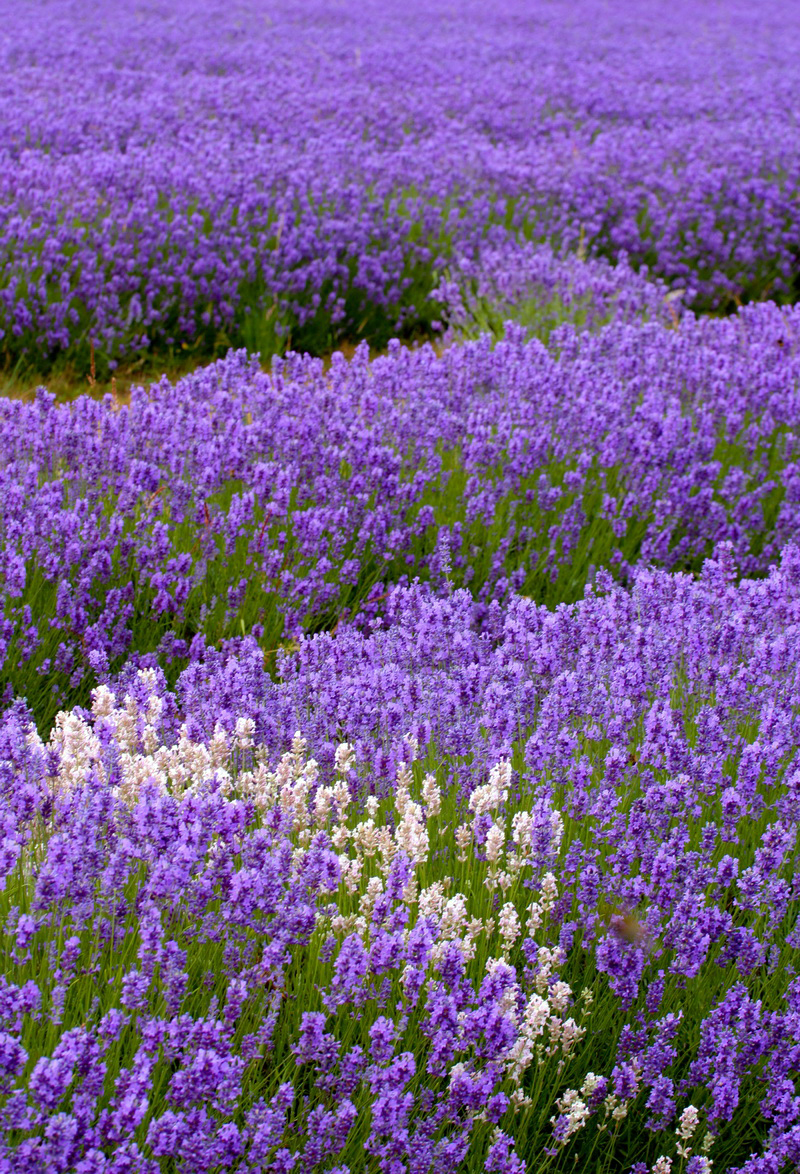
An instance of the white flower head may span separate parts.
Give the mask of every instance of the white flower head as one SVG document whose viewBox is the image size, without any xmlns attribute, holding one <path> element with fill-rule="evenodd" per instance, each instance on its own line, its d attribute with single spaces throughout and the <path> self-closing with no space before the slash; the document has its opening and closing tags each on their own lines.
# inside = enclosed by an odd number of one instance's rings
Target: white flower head
<svg viewBox="0 0 800 1174">
<path fill-rule="evenodd" d="M 497 824 L 493 824 L 489 830 L 486 839 L 485 850 L 488 861 L 493 864 L 497 862 L 503 847 L 505 837 L 503 828 Z"/>
<path fill-rule="evenodd" d="M 255 720 L 247 716 L 237 718 L 235 729 L 235 743 L 238 748 L 242 750 L 253 747 L 255 734 Z"/>
<path fill-rule="evenodd" d="M 549 993 L 549 999 L 551 1004 L 555 1011 L 561 1014 L 566 1010 L 570 1003 L 572 995 L 571 987 L 566 982 L 558 981 L 551 986 Z"/>
<path fill-rule="evenodd" d="M 230 757 L 230 751 L 227 733 L 218 721 L 215 726 L 214 734 L 209 742 L 209 751 L 212 768 L 222 766 L 227 762 Z"/>
<path fill-rule="evenodd" d="M 511 763 L 504 759 L 492 769 L 487 784 L 476 788 L 470 795 L 469 808 L 477 816 L 487 814 L 494 810 L 507 801 L 511 775 Z"/>
<path fill-rule="evenodd" d="M 471 826 L 465 823 L 458 826 L 455 831 L 455 838 L 459 850 L 457 858 L 460 862 L 465 862 L 467 858 L 468 849 L 472 841 L 473 834 Z"/>
<path fill-rule="evenodd" d="M 581 1129 L 588 1119 L 589 1115 L 588 1107 L 576 1090 L 569 1089 L 556 1104 L 562 1116 L 566 1118 L 566 1128 L 559 1140 L 562 1145 L 580 1129 Z M 558 1119 L 553 1116 L 550 1123 L 555 1124 Z"/>
<path fill-rule="evenodd" d="M 376 901 L 383 891 L 384 886 L 381 878 L 377 876 L 372 876 L 367 883 L 366 890 L 362 896 L 359 907 L 359 914 L 367 921 L 370 917 Z"/>
<path fill-rule="evenodd" d="M 444 904 L 444 884 L 438 880 L 420 891 L 418 899 L 418 911 L 420 919 L 427 918 L 439 922 Z"/>
<path fill-rule="evenodd" d="M 402 818 L 396 829 L 395 836 L 396 843 L 399 848 L 405 851 L 414 864 L 422 864 L 427 860 L 429 848 L 429 836 L 420 805 L 410 800 L 406 805 Z"/>
<path fill-rule="evenodd" d="M 407 734 L 403 740 L 408 750 L 409 761 L 412 762 L 417 759 L 419 752 L 419 743 L 417 738 L 411 734 Z"/>
<path fill-rule="evenodd" d="M 353 745 L 345 742 L 340 744 L 337 748 L 335 754 L 335 770 L 338 775 L 345 776 L 353 769 L 355 760 L 355 749 Z"/>
<path fill-rule="evenodd" d="M 526 924 L 528 929 L 531 934 L 535 933 L 540 927 L 542 922 L 543 912 L 541 904 L 534 900 L 529 907 L 527 920 Z"/>
<path fill-rule="evenodd" d="M 116 696 L 106 685 L 102 684 L 91 691 L 92 706 L 91 706 L 93 714 L 97 717 L 108 717 L 113 711 L 116 705 Z"/>
<path fill-rule="evenodd" d="M 520 922 L 514 906 L 511 902 L 506 902 L 500 911 L 498 920 L 499 930 L 504 949 L 509 950 L 514 944 L 520 933 Z"/>
<path fill-rule="evenodd" d="M 699 1110 L 693 1105 L 688 1105 L 683 1111 L 681 1115 L 677 1132 L 679 1137 L 683 1140 L 688 1140 L 692 1136 L 696 1129 L 699 1122 Z"/>
<path fill-rule="evenodd" d="M 398 765 L 396 777 L 396 782 L 394 796 L 394 806 L 400 816 L 404 814 L 407 805 L 410 801 L 410 790 L 413 783 L 413 773 L 407 764 L 401 761 Z"/>
<path fill-rule="evenodd" d="M 542 911 L 546 913 L 552 909 L 558 897 L 558 888 L 556 880 L 552 872 L 547 872 L 542 879 L 541 886 L 541 903 Z"/>
<path fill-rule="evenodd" d="M 331 810 L 334 797 L 334 789 L 329 786 L 319 786 L 313 796 L 314 815 L 314 819 L 317 826 L 321 829 L 326 826 L 330 818 Z"/>
<path fill-rule="evenodd" d="M 423 780 L 422 789 L 422 796 L 426 811 L 426 817 L 429 819 L 438 815 L 441 809 L 441 792 L 433 774 L 427 774 Z"/>
<path fill-rule="evenodd" d="M 465 895 L 458 893 L 446 901 L 441 910 L 439 925 L 439 934 L 441 939 L 452 940 L 461 935 L 467 919 L 467 904 Z"/>
<path fill-rule="evenodd" d="M 589 1071 L 586 1076 L 580 1090 L 581 1097 L 586 1098 L 590 1098 L 600 1084 L 603 1078 Z"/>
<path fill-rule="evenodd" d="M 512 818 L 512 839 L 515 844 L 525 847 L 529 845 L 531 832 L 532 820 L 530 813 L 526 812 L 516 812 Z"/>
</svg>

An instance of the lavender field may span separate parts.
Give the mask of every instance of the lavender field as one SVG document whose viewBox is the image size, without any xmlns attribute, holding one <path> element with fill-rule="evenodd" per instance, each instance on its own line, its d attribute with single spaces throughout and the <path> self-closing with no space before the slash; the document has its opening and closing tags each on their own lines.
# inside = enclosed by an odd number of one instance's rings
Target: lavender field
<svg viewBox="0 0 800 1174">
<path fill-rule="evenodd" d="M 0 404 L 0 1174 L 792 1174 L 800 1168 L 800 219 L 800 9 L 787 1 L 501 0 L 496 4 L 369 0 L 107 2 L 0 0 L 0 363 L 42 386 Z M 134 387 L 128 398 L 97 392 L 114 371 L 186 361 L 195 369 Z M 62 371 L 77 373 L 68 402 L 48 388 Z"/>
</svg>

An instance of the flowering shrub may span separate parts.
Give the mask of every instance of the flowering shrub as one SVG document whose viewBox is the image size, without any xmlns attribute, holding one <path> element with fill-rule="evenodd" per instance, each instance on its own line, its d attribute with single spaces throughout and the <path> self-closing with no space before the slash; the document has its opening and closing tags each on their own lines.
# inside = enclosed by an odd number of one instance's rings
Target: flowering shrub
<svg viewBox="0 0 800 1174">
<path fill-rule="evenodd" d="M 312 671 L 308 653 L 336 653 L 340 639 L 312 638 L 293 682 L 268 686 L 259 711 L 251 668 L 234 656 L 202 685 L 192 668 L 171 695 L 157 670 L 131 670 L 125 683 L 95 689 L 90 710 L 62 714 L 44 743 L 20 703 L 7 712 L 2 731 L 4 828 L 4 1156 L 16 1170 L 73 1169 L 83 1153 L 98 1169 L 110 1145 L 129 1168 L 156 1171 L 167 1156 L 188 1172 L 228 1163 L 250 1169 L 456 1170 L 485 1157 L 485 1170 L 518 1168 L 535 1154 L 554 1167 L 625 1152 L 644 1169 L 667 1170 L 673 1158 L 751 1172 L 797 1161 L 797 1107 L 796 652 L 800 551 L 792 546 L 768 579 L 736 584 L 728 557 L 707 564 L 701 579 L 642 570 L 631 592 L 612 585 L 554 613 L 520 598 L 502 615 L 483 666 L 463 598 L 447 606 L 409 589 L 403 615 L 385 632 L 348 634 L 336 672 Z M 472 700 L 462 695 L 460 728 L 441 721 L 424 752 L 414 730 L 456 696 L 472 665 L 484 677 Z M 409 701 L 382 723 L 381 663 L 406 679 Z M 381 787 L 374 747 L 404 727 L 390 788 Z M 276 711 L 288 722 L 303 712 L 314 739 L 283 737 L 288 752 L 273 754 Z M 327 746 L 346 708 L 362 741 Z M 484 740 L 489 770 L 458 772 Z M 426 644 L 408 637 L 412 608 Z"/>
<path fill-rule="evenodd" d="M 795 5 L 600 3 L 439 4 L 279 5 L 178 0 L 161 7 L 7 4 L 0 47 L 0 341 L 7 363 L 98 358 L 101 368 L 152 346 L 219 354 L 234 338 L 247 346 L 179 381 L 134 389 L 128 406 L 106 400 L 0 402 L 0 1174 L 567 1174 L 787 1174 L 800 1168 L 800 889 L 798 885 L 800 657 L 800 310 L 753 298 L 795 298 L 800 240 L 795 116 L 800 32 Z M 383 358 L 310 358 L 344 335 L 389 345 Z M 393 334 L 422 331 L 444 344 L 405 350 Z M 255 353 L 287 352 L 265 374 Z"/>
<path fill-rule="evenodd" d="M 59 707 L 87 698 L 100 673 L 120 667 L 129 652 L 159 652 L 180 668 L 197 633 L 210 641 L 254 631 L 268 651 L 313 630 L 371 618 L 384 607 L 390 587 L 420 577 L 436 591 L 467 585 L 483 609 L 515 590 L 546 603 L 578 599 L 597 568 L 606 567 L 625 581 L 638 560 L 697 571 L 718 542 L 731 541 L 742 572 L 763 575 L 797 529 L 798 313 L 769 304 L 747 308 L 729 320 L 684 318 L 678 326 L 616 323 L 591 336 L 566 326 L 553 333 L 549 350 L 516 327 L 494 348 L 488 337 L 444 352 L 400 350 L 370 364 L 363 349 L 351 364 L 338 360 L 327 373 L 319 361 L 292 355 L 266 376 L 242 352 L 180 381 L 136 390 L 129 408 L 82 399 L 60 407 L 42 390 L 34 403 L 0 403 L 0 464 L 3 606 L 0 660 L 17 693 L 28 697 L 45 731 Z"/>
<path fill-rule="evenodd" d="M 530 334 L 547 342 L 554 331 L 567 323 L 583 330 L 596 329 L 613 321 L 618 324 L 650 320 L 677 324 L 685 291 L 668 289 L 662 282 L 649 280 L 645 272 L 637 274 L 630 269 L 624 253 L 613 267 L 606 260 L 588 259 L 576 253 L 559 258 L 549 246 L 509 240 L 496 247 L 484 247 L 477 257 L 457 257 L 432 296 L 442 303 L 442 313 L 449 327 L 441 341 L 450 342 L 487 333 L 502 336 L 508 319 L 523 325 Z"/>
<path fill-rule="evenodd" d="M 617 258 L 623 251 L 707 306 L 749 297 L 792 296 L 800 245 L 796 136 L 798 13 L 794 3 L 731 0 L 718 10 L 683 0 L 666 8 L 649 0 L 630 0 L 623 9 L 594 0 L 564 6 L 526 0 L 460 5 L 458 21 L 444 3 L 336 5 L 310 0 L 290 6 L 179 0 L 161 9 L 55 0 L 45 7 L 24 2 L 5 5 L 0 106 L 0 328 L 7 359 L 36 362 L 66 353 L 86 359 L 92 342 L 102 365 L 151 346 L 213 348 L 236 342 L 266 353 L 294 343 L 325 348 L 341 333 L 383 343 L 399 329 L 428 328 L 439 315 L 430 294 L 452 255 L 474 256 L 481 241 L 519 234 Z"/>
</svg>

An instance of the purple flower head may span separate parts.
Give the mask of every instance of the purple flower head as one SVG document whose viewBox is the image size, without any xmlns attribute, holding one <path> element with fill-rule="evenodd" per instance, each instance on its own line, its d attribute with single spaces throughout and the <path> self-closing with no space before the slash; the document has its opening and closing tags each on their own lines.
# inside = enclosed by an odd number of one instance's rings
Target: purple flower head
<svg viewBox="0 0 800 1174">
<path fill-rule="evenodd" d="M 525 1174 L 526 1167 L 524 1162 L 516 1153 L 514 1149 L 514 1142 L 510 1136 L 498 1129 L 495 1134 L 488 1151 L 484 1168 L 487 1174 Z"/>
<path fill-rule="evenodd" d="M 314 1063 L 322 1072 L 330 1071 L 337 1059 L 341 1045 L 325 1029 L 326 1016 L 321 1013 L 304 1012 L 302 1015 L 298 1041 L 292 1048 L 298 1064 Z"/>
<path fill-rule="evenodd" d="M 323 995 L 324 1004 L 332 1011 L 345 1004 L 351 1002 L 356 1006 L 360 1005 L 366 998 L 364 984 L 368 970 L 369 958 L 360 935 L 352 934 L 344 939 L 335 960 L 330 987 Z"/>
</svg>

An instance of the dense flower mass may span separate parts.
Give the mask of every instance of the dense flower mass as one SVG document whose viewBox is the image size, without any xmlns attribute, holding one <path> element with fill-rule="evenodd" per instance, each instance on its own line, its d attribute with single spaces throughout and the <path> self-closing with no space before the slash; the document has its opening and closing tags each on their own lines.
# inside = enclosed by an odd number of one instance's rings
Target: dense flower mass
<svg viewBox="0 0 800 1174">
<path fill-rule="evenodd" d="M 254 631 L 273 651 L 281 641 L 379 614 L 391 585 L 421 578 L 434 590 L 466 585 L 484 608 L 515 590 L 547 603 L 577 599 L 599 566 L 626 580 L 637 560 L 697 571 L 720 541 L 729 541 L 742 572 L 764 574 L 797 531 L 799 492 L 795 455 L 800 419 L 800 318 L 797 310 L 767 304 L 745 308 L 732 318 L 612 323 L 592 334 L 565 325 L 551 332 L 549 349 L 513 324 L 496 347 L 488 336 L 444 351 L 399 349 L 369 364 L 364 348 L 351 364 L 291 356 L 266 375 L 242 352 L 179 382 L 135 390 L 129 408 L 83 398 L 61 407 L 43 390 L 34 401 L 0 403 L 0 574 L 4 586 L 0 657 L 6 674 L 46 724 L 77 689 L 85 691 L 132 651 L 162 653 L 180 666 L 198 633 L 212 640 Z"/>
<path fill-rule="evenodd" d="M 340 332 L 374 337 L 432 322 L 437 313 L 429 295 L 450 258 L 473 258 L 481 241 L 519 234 L 646 264 L 701 305 L 793 293 L 800 247 L 796 137 L 800 35 L 797 6 L 791 2 L 730 0 L 725 4 L 521 0 L 452 4 L 306 1 L 293 4 L 175 0 L 167 5 L 18 0 L 0 5 L 5 33 L 0 48 L 0 328 L 4 350 L 12 359 L 87 353 L 90 341 L 104 362 L 153 345 L 216 345 L 224 337 L 267 352 L 292 337 L 321 347 Z"/>
<path fill-rule="evenodd" d="M 241 353 L 177 385 L 136 392 L 129 409 L 83 399 L 62 409 L 47 395 L 3 409 L 5 669 L 21 699 L 9 703 L 0 724 L 1 1159 L 16 1172 L 273 1170 L 379 1174 L 626 1167 L 635 1174 L 785 1171 L 800 1161 L 797 731 L 800 550 L 793 541 L 797 312 L 763 305 L 724 321 L 616 322 L 593 334 L 554 330 L 548 349 L 511 323 L 503 339 L 334 364 L 330 371 L 295 355 L 266 377 Z M 295 642 L 273 650 L 257 608 L 276 607 Z M 343 553 L 372 567 L 366 590 L 348 595 Z M 504 539 L 534 525 L 535 569 Z M 329 584 L 336 606 L 327 620 L 302 584 Z M 503 572 L 515 554 L 547 606 Z M 48 720 L 53 679 L 71 704 Z M 221 603 L 195 605 L 190 594 L 225 588 Z M 590 540 L 592 565 L 581 570 L 575 552 Z M 601 514 L 590 495 L 605 477 Z"/>
<path fill-rule="evenodd" d="M 800 465 L 800 308 L 794 305 L 800 249 L 796 136 L 800 23 L 795 5 L 516 0 L 464 5 L 177 0 L 153 7 L 74 1 L 0 3 L 0 342 L 6 361 L 115 359 L 159 347 L 228 355 L 184 378 L 63 405 L 45 387 L 0 409 L 0 1174 L 786 1174 L 800 1169 Z M 388 345 L 325 361 L 289 348 L 323 351 L 340 335 Z M 437 340 L 405 349 L 394 333 Z"/>
<path fill-rule="evenodd" d="M 546 342 L 556 330 L 567 324 L 591 331 L 607 324 L 650 320 L 677 325 L 683 307 L 686 290 L 667 288 L 662 281 L 649 280 L 646 269 L 633 274 L 624 254 L 613 268 L 606 260 L 587 259 L 582 251 L 559 258 L 550 246 L 508 239 L 500 246 L 482 248 L 474 258 L 458 256 L 431 295 L 441 303 L 448 328 L 439 341 L 445 344 L 486 333 L 503 334 L 509 319 L 525 327 L 528 333 Z"/>
<path fill-rule="evenodd" d="M 45 744 L 20 704 L 7 711 L 2 730 L 6 895 L 4 995 L 6 1156 L 15 1170 L 77 1169 L 77 1155 L 115 1147 L 135 1169 L 156 1172 L 161 1155 L 197 1171 L 235 1159 L 243 1170 L 297 1169 L 458 1170 L 468 1151 L 485 1153 L 487 1171 L 500 1153 L 524 1153 L 544 1128 L 550 1158 L 639 1144 L 653 1161 L 682 1155 L 733 1169 L 740 1109 L 760 1124 L 764 1152 L 735 1168 L 754 1172 L 798 1161 L 796 1059 L 800 1048 L 796 866 L 799 550 L 792 545 L 766 580 L 736 583 L 728 549 L 698 578 L 641 570 L 631 590 L 605 583 L 581 602 L 554 612 L 519 598 L 497 616 L 490 641 L 473 632 L 467 593 L 436 601 L 414 588 L 401 593 L 389 628 L 343 640 L 311 639 L 284 685 L 273 685 L 247 645 L 191 667 L 171 694 L 157 670 L 131 670 L 126 681 L 96 688 L 90 710 L 62 714 Z M 391 786 L 381 786 L 381 744 L 393 746 Z M 312 739 L 285 733 L 301 717 Z M 346 722 L 358 741 L 335 743 Z"/>
</svg>

